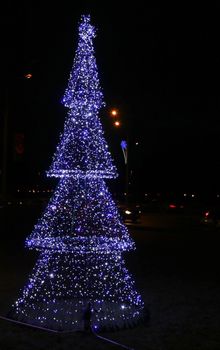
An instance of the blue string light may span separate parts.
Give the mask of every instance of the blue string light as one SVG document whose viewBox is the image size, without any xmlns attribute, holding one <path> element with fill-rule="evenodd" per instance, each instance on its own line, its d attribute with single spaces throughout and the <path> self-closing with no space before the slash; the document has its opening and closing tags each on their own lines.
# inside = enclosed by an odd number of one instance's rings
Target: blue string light
<svg viewBox="0 0 220 350">
<path fill-rule="evenodd" d="M 121 219 L 116 206 L 109 192 L 104 179 L 117 177 L 117 173 L 109 152 L 103 133 L 102 126 L 98 117 L 98 113 L 103 104 L 103 95 L 100 87 L 94 54 L 93 41 L 95 34 L 95 29 L 90 23 L 90 16 L 83 16 L 79 26 L 79 41 L 73 66 L 63 100 L 64 105 L 68 108 L 68 112 L 63 132 L 51 166 L 47 175 L 60 178 L 59 183 L 42 216 L 36 224 L 32 233 L 26 240 L 26 246 L 32 249 L 39 250 L 40 254 L 32 273 L 18 300 L 14 303 L 12 313 L 13 318 L 26 323 L 60 331 L 83 329 L 83 313 L 89 302 L 93 307 L 92 324 L 97 329 L 113 327 L 121 328 L 137 322 L 143 314 L 143 303 L 140 296 L 136 290 L 133 279 L 126 268 L 121 254 L 125 251 L 135 249 L 134 243 Z"/>
</svg>

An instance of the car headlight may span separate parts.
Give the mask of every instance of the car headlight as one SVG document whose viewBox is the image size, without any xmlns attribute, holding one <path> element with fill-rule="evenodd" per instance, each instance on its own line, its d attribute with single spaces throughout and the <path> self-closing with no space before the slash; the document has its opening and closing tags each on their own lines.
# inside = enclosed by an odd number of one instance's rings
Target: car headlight
<svg viewBox="0 0 220 350">
<path fill-rule="evenodd" d="M 125 214 L 130 215 L 131 213 L 131 211 L 127 210 L 125 210 Z"/>
</svg>

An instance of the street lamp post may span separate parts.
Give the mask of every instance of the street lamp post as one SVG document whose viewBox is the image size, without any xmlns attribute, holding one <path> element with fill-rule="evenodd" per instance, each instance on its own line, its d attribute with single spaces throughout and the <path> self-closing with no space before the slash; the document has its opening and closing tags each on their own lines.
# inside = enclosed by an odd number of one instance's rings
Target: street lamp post
<svg viewBox="0 0 220 350">
<path fill-rule="evenodd" d="M 129 175 L 128 158 L 128 141 L 122 140 L 121 142 L 121 146 L 124 157 L 125 165 L 125 194 L 126 202 L 128 201 L 128 197 L 129 183 Z"/>
</svg>

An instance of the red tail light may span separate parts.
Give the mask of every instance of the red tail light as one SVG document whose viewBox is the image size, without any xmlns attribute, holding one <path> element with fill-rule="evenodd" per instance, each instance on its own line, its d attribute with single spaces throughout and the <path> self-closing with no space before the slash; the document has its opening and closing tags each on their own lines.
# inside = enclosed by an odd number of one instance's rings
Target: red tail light
<svg viewBox="0 0 220 350">
<path fill-rule="evenodd" d="M 209 211 L 205 212 L 205 217 L 208 217 L 209 215 Z"/>
<path fill-rule="evenodd" d="M 176 205 L 175 204 L 171 204 L 170 203 L 169 208 L 173 208 L 171 209 L 176 208 Z"/>
</svg>

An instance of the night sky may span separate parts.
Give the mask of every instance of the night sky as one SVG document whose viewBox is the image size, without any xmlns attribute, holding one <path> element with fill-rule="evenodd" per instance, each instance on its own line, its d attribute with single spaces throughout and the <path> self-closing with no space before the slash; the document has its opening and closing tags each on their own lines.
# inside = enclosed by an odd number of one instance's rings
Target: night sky
<svg viewBox="0 0 220 350">
<path fill-rule="evenodd" d="M 183 2 L 175 8 L 170 5 L 157 6 L 147 2 L 136 1 L 132 3 L 109 1 L 64 1 L 57 4 L 53 2 L 21 1 L 15 4 L 9 0 L 1 9 L 1 122 L 2 131 L 6 90 L 8 94 L 9 124 L 8 142 L 9 182 L 17 186 L 47 181 L 44 174 L 48 168 L 64 123 L 66 112 L 60 101 L 66 87 L 77 43 L 77 27 L 81 14 L 91 13 L 92 22 L 98 29 L 98 34 L 95 40 L 96 57 L 101 81 L 107 106 L 100 114 L 106 132 L 106 136 L 120 173 L 123 179 L 123 158 L 119 141 L 129 133 L 130 147 L 130 168 L 133 172 L 132 185 L 133 190 L 138 192 L 155 191 L 220 191 L 220 121 L 219 117 L 220 103 L 220 60 L 219 41 L 220 33 L 219 22 L 220 6 L 217 1 L 193 7 L 192 2 Z M 112 127 L 109 112 L 110 107 L 117 107 L 120 111 L 123 128 L 119 131 Z M 24 134 L 24 153 L 19 159 L 14 152 L 16 133 Z M 31 72 L 34 76 L 29 81 L 23 78 L 26 72 Z"/>
</svg>

